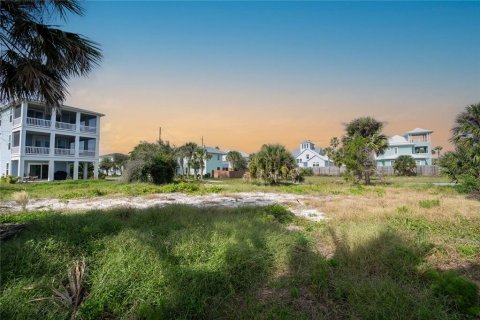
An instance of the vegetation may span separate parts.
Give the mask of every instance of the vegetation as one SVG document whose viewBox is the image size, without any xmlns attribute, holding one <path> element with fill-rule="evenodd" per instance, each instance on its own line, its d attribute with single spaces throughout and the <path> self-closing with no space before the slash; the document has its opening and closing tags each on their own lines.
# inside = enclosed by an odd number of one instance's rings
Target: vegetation
<svg viewBox="0 0 480 320">
<path fill-rule="evenodd" d="M 240 152 L 236 151 L 230 151 L 227 153 L 226 160 L 230 163 L 233 170 L 242 170 L 247 168 L 247 162 L 243 157 Z"/>
<path fill-rule="evenodd" d="M 394 161 L 393 166 L 394 171 L 397 175 L 406 176 L 411 176 L 416 175 L 416 163 L 414 158 L 408 155 L 401 155 Z"/>
<path fill-rule="evenodd" d="M 111 171 L 114 166 L 114 164 L 112 160 L 108 157 L 106 157 L 102 159 L 99 164 L 99 169 L 100 169 L 106 172 L 107 176 L 110 171 Z"/>
<path fill-rule="evenodd" d="M 177 160 L 173 148 L 168 144 L 159 141 L 158 143 L 153 143 L 143 142 L 136 146 L 131 152 L 129 161 L 126 163 L 125 172 L 123 179 L 128 182 L 152 182 L 155 184 L 171 183 L 176 173 L 177 167 Z"/>
<path fill-rule="evenodd" d="M 443 172 L 453 180 L 460 183 L 460 189 L 466 192 L 480 192 L 480 112 L 480 102 L 467 107 L 465 111 L 459 114 L 456 119 L 456 124 L 452 130 L 453 134 L 451 140 L 455 147 L 455 151 L 445 153 L 439 162 Z"/>
<path fill-rule="evenodd" d="M 463 269 L 465 265 L 475 264 L 480 232 L 480 219 L 475 213 L 480 207 L 479 202 L 451 196 L 436 207 L 425 209 L 415 206 L 415 202 L 426 195 L 414 192 L 387 200 L 393 206 L 380 209 L 379 201 L 385 200 L 365 195 L 366 199 L 352 203 L 348 198 L 334 198 L 321 205 L 330 218 L 320 223 L 299 220 L 281 206 L 203 209 L 181 206 L 136 210 L 127 208 L 79 213 L 35 212 L 0 215 L 0 222 L 30 222 L 26 229 L 10 240 L 3 242 L 1 252 L 0 317 L 4 319 L 65 318 L 75 315 L 79 319 L 106 318 L 204 318 L 361 319 L 370 318 L 403 319 L 433 318 L 438 319 L 473 319 L 478 309 L 477 286 L 468 279 L 478 276 L 476 269 Z M 79 297 L 79 304 L 65 304 L 56 291 Z M 77 282 L 72 285 L 68 275 L 79 275 Z M 448 262 L 449 272 L 439 271 L 439 267 Z M 473 255 L 458 244 L 469 245 Z M 406 208 L 400 214 L 394 206 Z"/>
<path fill-rule="evenodd" d="M 388 143 L 386 136 L 381 133 L 383 127 L 382 123 L 370 117 L 357 118 L 346 125 L 346 133 L 343 137 L 341 150 L 337 152 L 341 157 L 338 161 L 345 165 L 347 170 L 347 177 L 355 178 L 359 180 L 363 179 L 366 185 L 371 185 L 371 176 L 375 173 L 376 165 L 375 154 L 381 154 L 386 150 Z"/>
<path fill-rule="evenodd" d="M 296 166 L 295 159 L 286 149 L 284 146 L 276 144 L 267 144 L 262 146 L 261 150 L 257 153 L 250 156 L 250 160 L 248 168 L 252 178 L 258 178 L 269 184 L 278 184 L 282 180 L 300 181 L 301 177 L 298 173 Z"/>
<path fill-rule="evenodd" d="M 83 15 L 83 9 L 77 1 L 70 0 L 66 1 L 0 1 L 0 102 L 5 103 L 20 99 L 32 99 L 46 102 L 47 106 L 58 106 L 64 101 L 67 94 L 67 80 L 73 76 L 86 76 L 101 59 L 101 53 L 97 44 L 77 34 L 58 29 L 56 25 L 47 21 L 66 20 L 68 14 Z"/>
</svg>

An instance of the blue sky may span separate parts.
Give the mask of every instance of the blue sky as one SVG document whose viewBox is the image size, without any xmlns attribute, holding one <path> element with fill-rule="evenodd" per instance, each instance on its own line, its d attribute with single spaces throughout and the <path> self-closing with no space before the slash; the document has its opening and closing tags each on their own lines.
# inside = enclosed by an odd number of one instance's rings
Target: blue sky
<svg viewBox="0 0 480 320">
<path fill-rule="evenodd" d="M 106 113 L 103 149 L 107 151 L 127 151 L 140 140 L 154 140 L 159 124 L 166 128 L 165 134 L 177 145 L 204 136 L 209 144 L 254 151 L 266 142 L 281 142 L 292 148 L 303 139 L 308 138 L 324 146 L 332 136 L 342 134 L 342 123 L 362 115 L 371 115 L 387 123 L 384 131 L 388 134 L 402 133 L 415 127 L 424 127 L 434 130 L 434 143 L 446 146 L 454 116 L 468 104 L 479 102 L 480 96 L 480 2 L 151 2 L 85 2 L 85 17 L 71 17 L 66 28 L 81 33 L 101 44 L 104 54 L 102 65 L 87 79 L 76 79 L 70 83 L 71 97 L 68 102 L 97 109 Z M 130 135 L 123 138 L 114 126 L 119 123 L 132 125 Z"/>
</svg>

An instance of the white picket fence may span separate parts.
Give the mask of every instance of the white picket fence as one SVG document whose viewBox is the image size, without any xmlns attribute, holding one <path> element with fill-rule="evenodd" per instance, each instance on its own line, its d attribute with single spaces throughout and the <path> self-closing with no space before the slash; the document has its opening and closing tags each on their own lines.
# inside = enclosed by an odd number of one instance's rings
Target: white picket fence
<svg viewBox="0 0 480 320">
<path fill-rule="evenodd" d="M 313 169 L 314 175 L 338 176 L 344 173 L 346 169 L 343 167 L 337 168 L 339 167 L 314 167 Z M 423 166 L 417 166 L 417 176 L 436 176 L 440 175 L 440 167 L 433 165 L 425 165 Z M 384 175 L 395 175 L 393 167 L 388 167 L 377 167 L 377 173 Z"/>
</svg>

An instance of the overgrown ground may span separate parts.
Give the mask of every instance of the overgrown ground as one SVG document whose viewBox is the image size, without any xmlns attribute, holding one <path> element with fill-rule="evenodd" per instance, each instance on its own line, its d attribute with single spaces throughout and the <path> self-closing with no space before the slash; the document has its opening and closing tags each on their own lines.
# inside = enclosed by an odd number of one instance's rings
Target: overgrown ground
<svg viewBox="0 0 480 320">
<path fill-rule="evenodd" d="M 352 187 L 351 183 L 346 182 L 340 177 L 306 177 L 305 183 L 299 185 L 293 184 L 286 184 L 278 186 L 272 186 L 259 183 L 246 183 L 241 179 L 210 180 L 191 182 L 181 182 L 158 186 L 148 183 L 130 183 L 108 180 L 71 180 L 60 182 L 45 182 L 10 184 L 0 183 L 0 201 L 10 200 L 13 193 L 26 190 L 31 198 L 52 198 L 69 199 L 115 195 L 136 196 L 157 193 L 182 192 L 193 194 L 202 194 L 216 192 L 280 192 L 304 194 L 356 194 L 385 192 L 385 188 L 434 189 L 441 189 L 432 185 L 436 182 L 449 182 L 445 177 L 390 177 L 381 183 L 377 182 L 377 186 L 364 187 Z M 449 188 L 441 187 L 444 192 Z"/>
<path fill-rule="evenodd" d="M 53 290 L 68 285 L 68 273 L 74 262 L 84 258 L 87 268 L 84 283 L 86 292 L 76 314 L 80 319 L 167 319 L 217 318 L 266 319 L 474 319 L 479 307 L 474 284 L 480 285 L 480 201 L 469 199 L 448 187 L 435 187 L 430 183 L 441 179 L 411 178 L 394 178 L 389 184 L 370 187 L 352 186 L 337 178 L 310 178 L 305 185 L 273 187 L 260 185 L 248 186 L 237 180 L 219 183 L 217 192 L 233 193 L 240 191 L 306 192 L 315 195 L 308 205 L 323 211 L 328 219 L 317 223 L 293 217 L 280 207 L 200 208 L 177 206 L 139 210 L 125 208 L 106 211 L 72 212 L 31 212 L 0 215 L 0 222 L 32 222 L 27 228 L 14 238 L 1 243 L 0 319 L 58 319 L 70 317 L 74 308 L 66 306 Z M 50 193 L 62 189 L 55 185 L 31 184 L 30 194 L 50 188 Z M 91 186 L 118 189 L 122 184 L 106 182 L 84 182 Z M 81 187 L 68 192 L 84 192 Z M 198 188 L 212 188 L 209 184 Z M 72 182 L 58 184 L 64 187 Z"/>
</svg>

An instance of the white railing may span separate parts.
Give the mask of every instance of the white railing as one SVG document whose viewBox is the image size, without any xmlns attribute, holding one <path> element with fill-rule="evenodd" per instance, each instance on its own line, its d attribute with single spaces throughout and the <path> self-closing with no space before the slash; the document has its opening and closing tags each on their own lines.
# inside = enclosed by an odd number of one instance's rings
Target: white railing
<svg viewBox="0 0 480 320">
<path fill-rule="evenodd" d="M 51 125 L 51 121 L 49 120 L 38 118 L 27 117 L 27 125 L 31 126 L 46 127 L 50 127 Z"/>
<path fill-rule="evenodd" d="M 95 151 L 87 150 L 80 150 L 79 152 L 79 156 L 82 157 L 94 157 L 95 155 Z"/>
<path fill-rule="evenodd" d="M 76 125 L 71 123 L 59 122 L 55 122 L 55 125 L 57 129 L 68 130 L 75 131 L 76 129 Z"/>
<path fill-rule="evenodd" d="M 18 118 L 14 118 L 13 121 L 13 126 L 16 126 L 21 124 L 22 120 L 22 118 L 20 117 Z"/>
<path fill-rule="evenodd" d="M 20 147 L 18 146 L 16 147 L 11 147 L 11 154 L 19 154 L 20 152 Z"/>
<path fill-rule="evenodd" d="M 49 149 L 49 148 L 44 147 L 40 147 L 26 146 L 25 149 L 25 153 L 28 154 L 35 154 L 48 155 L 50 150 Z"/>
<path fill-rule="evenodd" d="M 96 133 L 96 127 L 90 126 L 88 126 L 80 125 L 80 131 L 83 132 L 92 133 Z"/>
<path fill-rule="evenodd" d="M 75 149 L 65 148 L 55 148 L 55 155 L 66 156 L 74 156 L 75 154 Z"/>
</svg>

